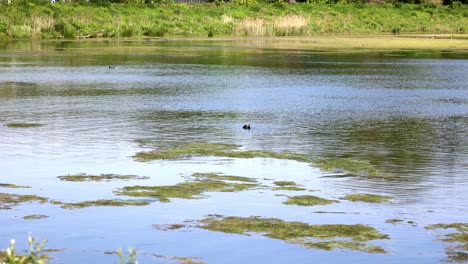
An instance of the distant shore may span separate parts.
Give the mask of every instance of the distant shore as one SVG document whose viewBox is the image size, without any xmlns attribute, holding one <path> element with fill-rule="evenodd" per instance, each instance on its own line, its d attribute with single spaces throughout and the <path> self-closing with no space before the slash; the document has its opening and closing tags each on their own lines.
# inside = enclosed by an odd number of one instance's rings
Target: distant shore
<svg viewBox="0 0 468 264">
<path fill-rule="evenodd" d="M 190 37 L 270 37 L 384 34 L 389 35 L 425 34 L 436 35 L 433 42 L 437 42 L 437 35 L 449 39 L 465 38 L 468 31 L 468 7 L 462 4 L 443 6 L 429 3 L 423 4 L 365 4 L 353 3 L 349 4 L 301 3 L 281 5 L 251 0 L 248 4 L 225 3 L 183 4 L 170 3 L 158 4 L 124 4 L 108 3 L 104 5 L 88 4 L 39 2 L 35 1 L 18 0 L 9 5 L 0 4 L 0 40 L 11 39 L 79 39 L 110 38 L 114 39 L 133 38 Z"/>
</svg>

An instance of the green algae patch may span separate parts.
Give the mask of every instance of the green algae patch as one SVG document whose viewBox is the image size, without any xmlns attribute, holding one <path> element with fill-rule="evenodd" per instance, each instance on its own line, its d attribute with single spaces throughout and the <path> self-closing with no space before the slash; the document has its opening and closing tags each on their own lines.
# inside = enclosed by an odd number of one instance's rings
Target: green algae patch
<svg viewBox="0 0 468 264">
<path fill-rule="evenodd" d="M 307 195 L 302 195 L 300 196 L 296 196 L 288 197 L 288 200 L 283 203 L 289 205 L 309 206 L 322 205 L 326 205 L 334 203 L 338 203 L 338 201 L 334 200 L 330 200 L 315 196 Z"/>
<path fill-rule="evenodd" d="M 455 243 L 455 246 L 449 247 L 446 253 L 448 262 L 463 263 L 468 262 L 468 223 L 453 223 L 449 224 L 436 224 L 424 227 L 429 230 L 444 229 L 453 229 L 457 230 L 457 232 L 445 234 L 440 240 L 450 243 Z"/>
<path fill-rule="evenodd" d="M 295 191 L 302 191 L 306 190 L 306 189 L 298 185 L 293 181 L 276 181 L 272 183 L 279 187 L 272 188 L 274 189 L 272 190 L 278 190 Z"/>
<path fill-rule="evenodd" d="M 12 128 L 31 128 L 45 126 L 45 124 L 33 123 L 9 123 L 5 126 Z"/>
<path fill-rule="evenodd" d="M 27 215 L 22 217 L 23 220 L 34 220 L 48 218 L 49 216 L 41 214 L 35 214 L 31 215 Z"/>
<path fill-rule="evenodd" d="M 96 182 L 106 181 L 117 180 L 142 180 L 151 178 L 146 176 L 128 175 L 106 174 L 97 175 L 77 174 L 75 175 L 58 176 L 59 179 L 63 181 L 80 182 L 89 182 L 87 181 Z"/>
<path fill-rule="evenodd" d="M 186 227 L 186 225 L 180 224 L 154 224 L 153 227 L 153 229 L 161 230 L 163 231 L 174 230 L 181 229 L 185 227 Z"/>
<path fill-rule="evenodd" d="M 200 228 L 212 231 L 248 235 L 249 232 L 253 232 L 258 233 L 270 238 L 282 240 L 289 243 L 298 244 L 308 247 L 320 248 L 318 244 L 314 244 L 317 239 L 323 240 L 326 239 L 339 238 L 339 241 L 334 241 L 336 246 L 332 247 L 331 241 L 319 241 L 322 242 L 328 242 L 328 250 L 339 247 L 354 250 L 360 250 L 368 252 L 370 250 L 364 250 L 365 247 L 357 247 L 355 243 L 348 243 L 338 242 L 343 239 L 347 239 L 346 241 L 363 243 L 370 240 L 381 239 L 385 239 L 389 236 L 380 233 L 372 227 L 360 224 L 350 225 L 337 224 L 317 225 L 310 225 L 306 223 L 298 222 L 287 222 L 280 219 L 272 218 L 248 217 L 209 217 L 199 221 L 201 224 Z M 326 246 L 323 243 L 322 249 Z"/>
<path fill-rule="evenodd" d="M 184 144 L 171 149 L 163 149 L 146 152 L 139 152 L 134 155 L 133 158 L 138 161 L 167 160 L 174 160 L 194 157 L 195 156 L 211 156 L 237 158 L 268 158 L 292 160 L 303 162 L 312 162 L 313 160 L 308 155 L 285 152 L 281 153 L 255 150 L 242 151 L 238 150 L 240 146 L 231 144 L 209 143 L 190 143 L 188 144 Z"/>
<path fill-rule="evenodd" d="M 394 198 L 390 196 L 386 196 L 371 194 L 349 194 L 342 198 L 342 199 L 351 201 L 355 202 L 360 201 L 360 202 L 377 203 L 382 203 L 391 201 Z"/>
<path fill-rule="evenodd" d="M 396 219 L 389 219 L 384 222 L 391 224 L 395 224 L 404 222 L 404 220 L 395 218 Z"/>
<path fill-rule="evenodd" d="M 169 186 L 127 186 L 113 192 L 116 194 L 135 197 L 144 197 L 157 198 L 161 202 L 169 202 L 170 198 L 193 199 L 199 199 L 203 197 L 202 194 L 206 192 L 232 192 L 248 190 L 258 186 L 257 184 L 237 183 L 231 183 L 217 180 L 205 179 L 189 182 L 184 182 Z"/>
<path fill-rule="evenodd" d="M 196 178 L 200 178 L 217 180 L 230 181 L 234 181 L 250 183 L 257 183 L 257 180 L 253 178 L 245 177 L 238 176 L 226 175 L 215 173 L 194 173 L 192 176 Z"/>
<path fill-rule="evenodd" d="M 339 240 L 337 241 L 314 242 L 309 242 L 305 243 L 305 246 L 313 248 L 321 249 L 331 251 L 329 250 L 340 249 L 344 249 L 353 250 L 371 253 L 386 253 L 386 252 L 383 248 L 379 246 L 371 245 L 361 242 L 355 241 L 343 241 Z"/>
<path fill-rule="evenodd" d="M 0 183 L 0 188 L 32 188 L 29 186 L 22 186 L 14 184 Z"/>
<path fill-rule="evenodd" d="M 366 161 L 363 161 L 346 158 L 330 158 L 326 159 L 320 158 L 322 159 L 317 159 L 313 162 L 322 169 L 332 171 L 340 171 L 354 175 L 358 175 L 374 177 L 379 176 L 380 174 L 379 170 L 374 167 L 373 165 Z"/>
<path fill-rule="evenodd" d="M 102 206 L 109 207 L 133 206 L 145 206 L 150 204 L 150 202 L 148 201 L 136 200 L 110 200 L 100 199 L 102 200 L 86 201 L 75 203 L 59 203 L 61 208 L 68 209 L 79 209 L 89 207 L 104 207 Z"/>
<path fill-rule="evenodd" d="M 4 193 L 0 193 L 0 209 L 11 209 L 12 206 L 16 206 L 22 203 L 29 202 L 37 202 L 44 203 L 48 202 L 48 199 L 46 198 L 34 195 L 23 195 Z"/>
</svg>

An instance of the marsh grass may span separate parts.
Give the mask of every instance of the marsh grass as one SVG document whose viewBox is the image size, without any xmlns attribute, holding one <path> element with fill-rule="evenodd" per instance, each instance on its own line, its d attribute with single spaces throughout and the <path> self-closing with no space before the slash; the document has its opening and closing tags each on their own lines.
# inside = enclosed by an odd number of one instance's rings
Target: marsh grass
<svg viewBox="0 0 468 264">
<path fill-rule="evenodd" d="M 351 194 L 344 196 L 342 199 L 351 201 L 356 202 L 356 201 L 372 203 L 382 203 L 391 201 L 395 197 L 389 196 L 378 195 L 372 194 Z"/>
<path fill-rule="evenodd" d="M 22 217 L 23 220 L 34 220 L 48 218 L 49 216 L 41 214 L 35 214 L 31 215 L 27 215 Z"/>
<path fill-rule="evenodd" d="M 358 224 L 354 225 L 331 224 L 327 225 L 311 225 L 300 222 L 287 222 L 280 219 L 272 218 L 248 217 L 209 217 L 199 221 L 201 222 L 201 228 L 213 231 L 248 235 L 249 232 L 253 232 L 258 233 L 270 238 L 282 240 L 290 243 L 299 244 L 308 247 L 320 248 L 318 244 L 314 244 L 309 240 L 318 239 L 345 238 L 355 242 L 364 242 L 376 239 L 385 239 L 389 236 L 380 233 L 372 227 Z M 337 247 L 353 250 L 367 250 L 364 246 L 356 246 L 356 243 L 346 243 L 334 241 Z M 327 248 L 332 249 L 332 241 L 321 241 L 329 244 Z M 384 252 L 383 248 L 379 253 Z M 326 247 L 323 244 L 322 248 Z"/>
<path fill-rule="evenodd" d="M 137 200 L 116 200 L 118 199 L 113 200 L 99 199 L 101 200 L 87 201 L 80 202 L 74 203 L 55 203 L 62 206 L 59 207 L 66 209 L 79 209 L 89 207 L 111 207 L 132 206 L 145 206 L 150 204 L 150 202 L 149 201 Z"/>
<path fill-rule="evenodd" d="M 109 181 L 114 180 L 142 180 L 149 179 L 151 178 L 146 176 L 128 175 L 106 174 L 97 175 L 77 174 L 75 175 L 58 176 L 59 179 L 63 181 L 80 182 L 92 181 L 93 182 Z"/>
<path fill-rule="evenodd" d="M 37 202 L 44 203 L 48 202 L 48 198 L 46 198 L 34 195 L 23 195 L 4 193 L 0 193 L 0 209 L 11 209 L 12 206 L 16 206 L 22 203 L 29 202 Z"/>
<path fill-rule="evenodd" d="M 284 204 L 290 205 L 309 206 L 322 205 L 326 205 L 334 203 L 338 203 L 338 201 L 334 200 L 330 200 L 315 196 L 307 195 L 302 195 L 300 196 L 296 196 L 288 197 L 288 200 L 283 203 Z"/>
<path fill-rule="evenodd" d="M 31 128 L 45 126 L 45 124 L 33 123 L 9 123 L 5 126 L 12 128 Z"/>
</svg>

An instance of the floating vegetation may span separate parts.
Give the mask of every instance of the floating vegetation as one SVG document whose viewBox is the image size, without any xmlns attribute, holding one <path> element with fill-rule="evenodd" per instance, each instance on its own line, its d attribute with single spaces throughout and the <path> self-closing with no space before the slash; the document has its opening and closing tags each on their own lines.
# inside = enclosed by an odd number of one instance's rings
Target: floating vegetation
<svg viewBox="0 0 468 264">
<path fill-rule="evenodd" d="M 102 200 L 88 201 L 81 202 L 75 203 L 55 203 L 57 204 L 61 204 L 60 208 L 69 209 L 79 209 L 87 207 L 98 206 L 98 207 L 103 206 L 143 206 L 148 205 L 151 203 L 149 201 L 135 200 L 110 200 L 100 199 Z"/>
<path fill-rule="evenodd" d="M 181 264 L 205 264 L 205 262 L 201 262 L 196 260 L 199 258 L 182 257 L 174 257 L 170 259 L 177 261 Z"/>
<path fill-rule="evenodd" d="M 36 214 L 32 215 L 27 215 L 22 217 L 22 219 L 26 220 L 30 220 L 41 219 L 48 218 L 49 216 L 41 214 Z"/>
<path fill-rule="evenodd" d="M 82 182 L 88 181 L 99 182 L 103 181 L 120 180 L 140 180 L 149 179 L 151 178 L 146 176 L 128 175 L 107 174 L 93 175 L 88 175 L 83 173 L 83 174 L 70 175 L 62 176 L 58 176 L 59 179 L 63 181 Z"/>
<path fill-rule="evenodd" d="M 196 178 L 201 178 L 218 180 L 237 181 L 242 182 L 253 183 L 257 183 L 257 180 L 253 178 L 237 176 L 228 175 L 224 175 L 216 173 L 196 173 L 192 175 L 192 176 Z"/>
<path fill-rule="evenodd" d="M 275 152 L 255 150 L 240 151 L 240 145 L 213 143 L 187 143 L 174 148 L 160 149 L 147 152 L 138 152 L 132 157 L 138 161 L 145 162 L 155 160 L 170 160 L 185 159 L 197 156 L 211 156 L 237 158 L 270 158 L 277 159 L 292 160 L 314 164 L 325 170 L 341 171 L 352 175 L 371 176 L 378 176 L 380 171 L 368 162 L 355 160 L 347 158 L 313 159 L 309 155 L 287 152 Z"/>
<path fill-rule="evenodd" d="M 9 123 L 5 126 L 12 128 L 29 128 L 45 126 L 45 124 L 33 123 Z"/>
<path fill-rule="evenodd" d="M 394 198 L 390 196 L 386 196 L 371 194 L 349 194 L 342 198 L 342 199 L 351 201 L 355 202 L 358 201 L 372 203 L 380 203 L 387 202 L 393 199 Z"/>
<path fill-rule="evenodd" d="M 180 229 L 185 227 L 185 225 L 181 224 L 154 224 L 153 227 L 155 229 L 165 231 L 171 230 L 175 230 Z"/>
<path fill-rule="evenodd" d="M 456 246 L 448 248 L 447 253 L 446 251 L 447 257 L 449 262 L 464 263 L 468 262 L 468 223 L 453 223 L 449 224 L 436 224 L 424 227 L 429 230 L 442 229 L 454 229 L 458 231 L 454 233 L 449 233 L 443 236 L 442 241 L 452 243 L 456 243 Z"/>
<path fill-rule="evenodd" d="M 196 179 L 193 181 L 182 182 L 175 185 L 167 186 L 142 186 L 138 185 L 134 186 L 127 186 L 113 192 L 116 194 L 128 196 L 157 198 L 161 202 L 169 202 L 171 198 L 194 199 L 199 199 L 203 197 L 202 194 L 206 192 L 232 192 L 248 190 L 258 186 L 256 183 L 252 183 L 254 179 L 243 177 L 224 175 L 209 173 L 197 173 L 192 176 Z M 243 183 L 236 183 L 230 181 L 240 181 Z"/>
<path fill-rule="evenodd" d="M 184 144 L 178 147 L 171 149 L 163 149 L 155 151 L 145 152 L 138 152 L 132 157 L 139 161 L 164 160 L 189 158 L 195 156 L 213 156 L 237 158 L 270 158 L 294 160 L 304 162 L 312 162 L 312 159 L 306 155 L 286 152 L 282 153 L 255 150 L 243 151 L 238 151 L 239 145 L 214 143 L 190 143 L 188 144 Z"/>
<path fill-rule="evenodd" d="M 0 183 L 0 187 L 3 188 L 32 188 L 29 186 L 21 186 L 14 184 Z"/>
<path fill-rule="evenodd" d="M 293 181 L 274 181 L 276 182 L 272 182 L 277 186 L 280 186 L 273 189 L 274 190 L 279 190 L 296 191 L 302 191 L 306 190 L 305 188 L 301 187 L 298 185 Z"/>
<path fill-rule="evenodd" d="M 29 202 L 37 202 L 44 203 L 48 202 L 48 198 L 41 197 L 34 195 L 23 195 L 4 193 L 0 193 L 0 209 L 11 209 L 12 206 L 16 206 L 22 203 Z"/>
<path fill-rule="evenodd" d="M 389 219 L 385 221 L 387 223 L 394 224 L 403 222 L 405 220 L 399 219 Z"/>
<path fill-rule="evenodd" d="M 345 173 L 356 175 L 365 176 L 379 176 L 379 170 L 372 165 L 368 162 L 364 161 L 355 160 L 347 158 L 334 158 L 326 159 L 320 158 L 322 159 L 317 159 L 314 163 L 324 170 L 341 171 Z"/>
<path fill-rule="evenodd" d="M 322 205 L 326 205 L 334 203 L 338 203 L 338 201 L 334 200 L 330 200 L 315 196 L 307 195 L 302 195 L 300 196 L 296 196 L 288 197 L 288 200 L 283 203 L 284 204 L 290 205 L 309 206 Z"/>
<path fill-rule="evenodd" d="M 385 239 L 389 236 L 380 233 L 374 228 L 364 225 L 357 224 L 353 225 L 334 224 L 322 225 L 311 225 L 300 222 L 287 222 L 280 219 L 272 218 L 248 217 L 209 217 L 200 221 L 201 228 L 213 231 L 248 235 L 249 231 L 261 234 L 267 237 L 305 246 L 330 250 L 336 248 L 342 248 L 352 250 L 361 250 L 359 251 L 382 253 L 386 251 L 379 247 L 366 245 L 364 242 L 376 239 Z M 341 238 L 337 241 L 311 241 L 318 239 L 323 239 Z M 345 241 L 341 239 L 349 239 Z"/>
</svg>

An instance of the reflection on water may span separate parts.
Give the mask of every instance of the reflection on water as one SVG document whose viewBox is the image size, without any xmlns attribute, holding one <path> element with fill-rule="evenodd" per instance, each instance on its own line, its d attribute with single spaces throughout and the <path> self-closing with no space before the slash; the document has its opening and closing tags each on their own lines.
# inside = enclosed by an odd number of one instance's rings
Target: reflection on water
<svg viewBox="0 0 468 264">
<path fill-rule="evenodd" d="M 314 156 L 340 156 L 367 160 L 393 176 L 386 179 L 368 179 L 359 177 L 325 178 L 316 182 L 328 194 L 359 192 L 386 193 L 396 196 L 404 211 L 412 217 L 431 211 L 437 211 L 434 221 L 467 221 L 468 155 L 468 83 L 466 54 L 446 53 L 426 53 L 410 51 L 354 53 L 339 53 L 293 49 L 280 51 L 266 48 L 240 48 L 235 41 L 210 42 L 196 41 L 164 42 L 4 42 L 0 43 L 0 160 L 4 179 L 15 183 L 30 182 L 53 182 L 54 176 L 82 172 L 132 174 L 153 171 L 152 165 L 135 163 L 128 157 L 143 147 L 173 146 L 181 142 L 218 142 L 239 144 L 244 148 L 305 153 Z M 31 129 L 12 129 L 3 125 L 13 122 L 30 122 L 47 124 L 42 127 Z M 199 169 L 213 167 L 219 169 L 237 165 L 219 159 L 212 165 L 209 160 L 200 163 Z M 177 166 L 164 163 L 170 174 L 178 175 Z M 375 261 L 374 257 L 355 257 L 357 262 Z M 253 124 L 250 132 L 242 129 L 243 123 Z M 296 260 L 300 262 L 305 255 L 301 252 Z M 391 209 L 385 215 L 392 215 L 396 209 Z M 344 260 L 339 253 L 335 261 Z M 354 218 L 347 214 L 339 219 Z M 295 175 L 307 169 L 290 172 Z M 144 240 L 135 242 L 144 247 Z M 220 256 L 210 256 L 215 262 Z M 266 164 L 259 167 L 268 171 Z M 60 191 L 48 191 L 60 195 Z"/>
</svg>

